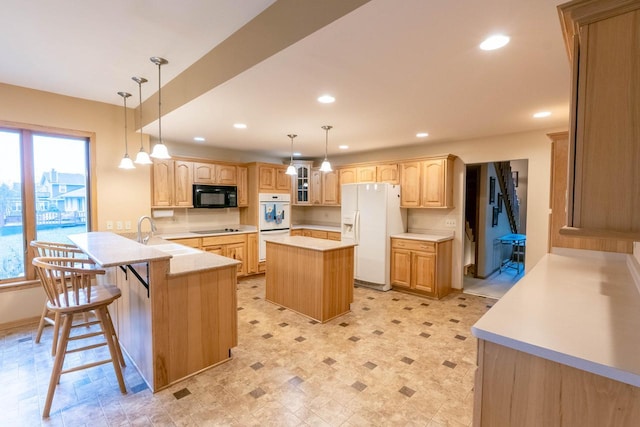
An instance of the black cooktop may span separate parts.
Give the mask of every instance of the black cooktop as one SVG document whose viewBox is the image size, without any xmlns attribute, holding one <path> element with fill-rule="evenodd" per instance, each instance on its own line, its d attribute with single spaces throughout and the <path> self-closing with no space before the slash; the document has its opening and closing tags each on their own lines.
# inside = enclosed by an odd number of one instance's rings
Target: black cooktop
<svg viewBox="0 0 640 427">
<path fill-rule="evenodd" d="M 201 234 L 218 234 L 234 232 L 239 232 L 240 230 L 241 229 L 233 228 L 226 228 L 222 229 L 206 230 L 192 231 L 192 233 Z"/>
</svg>

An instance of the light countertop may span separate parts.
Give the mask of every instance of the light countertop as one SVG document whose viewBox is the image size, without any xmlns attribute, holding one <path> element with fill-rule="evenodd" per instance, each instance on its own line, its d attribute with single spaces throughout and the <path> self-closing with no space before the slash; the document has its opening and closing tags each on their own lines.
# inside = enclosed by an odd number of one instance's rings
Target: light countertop
<svg viewBox="0 0 640 427">
<path fill-rule="evenodd" d="M 122 265 L 134 264 L 142 262 L 167 260 L 171 261 L 168 276 L 175 276 L 200 271 L 215 269 L 239 264 L 240 261 L 192 248 L 184 247 L 184 252 L 178 249 L 183 246 L 169 242 L 157 237 L 152 238 L 146 246 L 133 240 L 110 232 L 90 232 L 70 235 L 69 239 L 99 265 L 104 268 Z"/>
<path fill-rule="evenodd" d="M 449 234 L 421 233 L 401 233 L 389 236 L 392 238 L 399 238 L 413 240 L 417 240 L 433 242 L 442 242 L 454 239 L 453 233 Z"/>
<path fill-rule="evenodd" d="M 276 236 L 272 237 L 266 237 L 265 239 L 267 243 L 273 243 L 280 244 L 314 250 L 317 251 L 327 251 L 357 246 L 355 245 L 357 244 L 338 241 L 299 236 Z"/>
<path fill-rule="evenodd" d="M 471 328 L 476 337 L 537 356 L 629 384 L 640 387 L 640 296 L 633 277 L 639 270 L 637 261 L 630 255 L 564 249 L 547 255 L 505 295 Z"/>
<path fill-rule="evenodd" d="M 207 228 L 212 229 L 223 229 L 228 228 L 239 229 L 239 231 L 232 231 L 221 233 L 196 233 L 192 231 L 174 231 L 156 234 L 156 236 L 165 239 L 174 239 L 195 238 L 217 236 L 224 236 L 238 234 L 257 233 L 257 227 L 250 225 L 234 225 L 232 226 L 212 226 Z"/>
<path fill-rule="evenodd" d="M 295 225 L 291 225 L 291 229 L 308 229 L 313 230 L 328 231 L 341 233 L 341 227 L 339 226 L 322 225 L 302 224 L 297 224 Z"/>
</svg>

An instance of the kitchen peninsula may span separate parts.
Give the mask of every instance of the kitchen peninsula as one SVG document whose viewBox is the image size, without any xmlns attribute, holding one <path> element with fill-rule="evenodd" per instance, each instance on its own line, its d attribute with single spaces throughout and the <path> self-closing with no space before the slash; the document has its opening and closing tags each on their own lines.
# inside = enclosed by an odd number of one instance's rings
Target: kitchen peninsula
<svg viewBox="0 0 640 427">
<path fill-rule="evenodd" d="M 114 323 L 121 345 L 154 393 L 172 384 L 229 359 L 231 348 L 237 346 L 236 268 L 238 261 L 166 241 L 158 238 L 152 238 L 147 246 L 110 232 L 91 232 L 68 236 L 76 245 L 100 266 L 108 271 L 107 279 L 121 289 L 122 295 L 111 309 Z"/>
<path fill-rule="evenodd" d="M 266 300 L 290 309 L 318 321 L 324 323 L 350 311 L 350 305 L 353 301 L 354 267 L 354 250 L 355 244 L 338 241 L 299 236 L 272 237 L 267 241 Z"/>
</svg>

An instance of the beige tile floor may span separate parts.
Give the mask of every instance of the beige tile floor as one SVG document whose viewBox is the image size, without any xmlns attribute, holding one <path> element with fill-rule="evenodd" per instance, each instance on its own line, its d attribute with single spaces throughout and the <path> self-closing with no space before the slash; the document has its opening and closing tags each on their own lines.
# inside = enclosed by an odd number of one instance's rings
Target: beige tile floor
<svg viewBox="0 0 640 427">
<path fill-rule="evenodd" d="M 107 365 L 64 375 L 54 398 L 51 418 L 42 421 L 41 413 L 52 362 L 50 354 L 51 328 L 47 328 L 40 344 L 34 344 L 35 326 L 0 331 L 0 426 L 192 426 L 215 425 L 253 426 L 406 426 L 470 426 L 472 421 L 473 385 L 477 342 L 470 333 L 470 327 L 496 300 L 464 294 L 453 294 L 439 302 L 392 291 L 384 293 L 357 287 L 352 312 L 323 325 L 265 301 L 264 276 L 241 280 L 238 286 L 239 344 L 229 361 L 155 394 L 151 393 L 130 363 L 124 370 L 128 394 L 120 394 L 112 367 Z"/>
</svg>

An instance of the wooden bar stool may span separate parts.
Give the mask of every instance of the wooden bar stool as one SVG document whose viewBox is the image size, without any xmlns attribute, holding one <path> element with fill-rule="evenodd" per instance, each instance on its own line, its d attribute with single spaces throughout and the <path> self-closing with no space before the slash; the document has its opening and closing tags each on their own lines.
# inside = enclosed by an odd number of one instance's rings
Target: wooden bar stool
<svg viewBox="0 0 640 427">
<path fill-rule="evenodd" d="M 33 241 L 29 244 L 33 249 L 34 257 L 50 257 L 87 259 L 86 255 L 78 248 L 74 245 L 58 242 Z M 54 329 L 53 334 L 53 338 L 51 354 L 55 356 L 56 349 L 58 341 L 60 322 L 57 321 L 54 313 L 48 309 L 47 301 L 45 301 L 37 331 L 35 342 L 39 343 L 45 326 L 48 324 L 52 325 Z M 85 312 L 84 319 L 84 326 L 90 326 L 89 321 L 89 316 Z"/>
<path fill-rule="evenodd" d="M 52 401 L 56 387 L 62 374 L 92 367 L 112 362 L 121 392 L 125 395 L 126 389 L 119 362 L 119 344 L 114 339 L 115 331 L 106 307 L 122 295 L 118 287 L 96 285 L 92 283 L 98 274 L 105 274 L 104 270 L 94 268 L 93 261 L 74 258 L 39 257 L 33 260 L 33 264 L 40 279 L 48 299 L 47 308 L 57 315 L 62 327 L 43 412 L 43 418 L 49 418 Z M 66 354 L 94 349 L 105 345 L 109 348 L 110 358 L 84 364 L 62 370 Z M 92 330 L 83 334 L 71 336 L 71 329 L 74 315 L 86 313 L 93 311 L 98 319 L 99 331 Z M 103 342 L 91 343 L 81 347 L 68 349 L 69 342 L 91 338 L 101 335 L 105 337 Z"/>
</svg>

